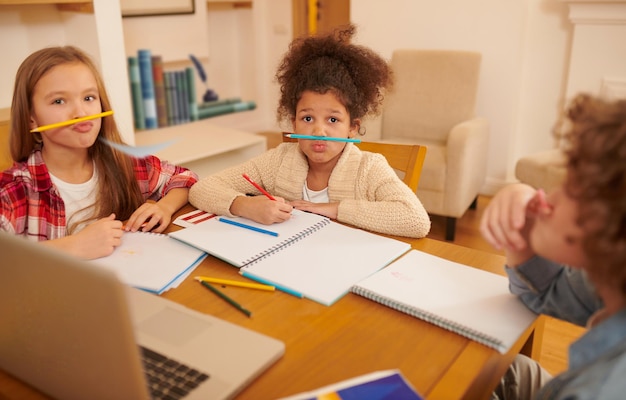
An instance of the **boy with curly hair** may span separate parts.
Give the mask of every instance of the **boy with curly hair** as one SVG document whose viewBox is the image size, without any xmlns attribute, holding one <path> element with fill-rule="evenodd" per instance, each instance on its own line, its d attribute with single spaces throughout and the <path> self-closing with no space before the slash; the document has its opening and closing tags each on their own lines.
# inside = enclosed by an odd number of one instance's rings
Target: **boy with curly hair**
<svg viewBox="0 0 626 400">
<path fill-rule="evenodd" d="M 491 201 L 481 221 L 481 233 L 493 246 L 505 250 L 511 290 L 532 310 L 588 327 L 588 331 L 569 348 L 569 370 L 552 378 L 533 361 L 519 356 L 503 380 L 498 396 L 502 399 L 528 398 L 573 399 L 623 399 L 626 392 L 626 264 L 626 100 L 609 102 L 582 93 L 574 99 L 567 112 L 566 140 L 567 176 L 562 186 L 547 196 L 542 191 L 523 184 L 515 184 L 502 189 Z"/>
</svg>

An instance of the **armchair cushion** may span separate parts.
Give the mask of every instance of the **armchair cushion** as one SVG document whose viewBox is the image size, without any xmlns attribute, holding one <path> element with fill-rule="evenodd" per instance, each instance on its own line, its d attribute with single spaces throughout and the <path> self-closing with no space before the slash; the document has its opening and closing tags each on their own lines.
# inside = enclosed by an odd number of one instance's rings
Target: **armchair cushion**
<svg viewBox="0 0 626 400">
<path fill-rule="evenodd" d="M 396 79 L 396 89 L 386 97 L 382 121 L 383 136 L 389 135 L 398 138 L 403 138 L 438 141 L 445 142 L 452 127 L 473 117 L 478 80 L 481 54 L 475 52 L 428 50 L 395 50 L 391 62 Z"/>
</svg>

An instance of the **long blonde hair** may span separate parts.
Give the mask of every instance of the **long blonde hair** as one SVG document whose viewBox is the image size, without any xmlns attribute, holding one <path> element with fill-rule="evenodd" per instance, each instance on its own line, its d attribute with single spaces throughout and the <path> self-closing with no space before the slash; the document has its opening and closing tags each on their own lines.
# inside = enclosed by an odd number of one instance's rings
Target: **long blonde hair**
<svg viewBox="0 0 626 400">
<path fill-rule="evenodd" d="M 10 144 L 11 156 L 15 162 L 24 162 L 34 150 L 40 146 L 41 135 L 30 133 L 29 123 L 32 110 L 32 97 L 36 83 L 51 69 L 62 64 L 81 63 L 90 69 L 96 81 L 103 111 L 112 109 L 101 75 L 91 58 L 81 50 L 72 46 L 62 46 L 45 48 L 33 53 L 22 62 L 16 74 L 11 111 Z M 115 212 L 117 219 L 126 220 L 144 201 L 134 171 L 133 160 L 125 154 L 113 149 L 98 139 L 88 151 L 89 156 L 94 162 L 98 175 L 98 187 L 92 220 L 105 217 Z M 102 119 L 99 136 L 116 143 L 123 143 L 113 116 Z M 70 234 L 73 228 L 86 221 L 77 221 L 67 228 Z"/>
</svg>

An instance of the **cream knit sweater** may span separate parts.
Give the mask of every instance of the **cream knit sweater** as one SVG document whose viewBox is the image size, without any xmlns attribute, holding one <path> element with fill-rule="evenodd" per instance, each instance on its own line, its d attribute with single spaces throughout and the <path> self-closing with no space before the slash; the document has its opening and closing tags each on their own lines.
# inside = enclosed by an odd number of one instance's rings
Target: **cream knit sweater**
<svg viewBox="0 0 626 400">
<path fill-rule="evenodd" d="M 379 233 L 416 238 L 424 237 L 430 231 L 430 218 L 416 195 L 402 182 L 383 156 L 375 153 L 363 152 L 351 143 L 348 142 L 330 177 L 328 188 L 328 194 L 331 202 L 339 202 L 337 221 Z M 301 199 L 308 170 L 308 162 L 296 143 L 284 143 L 242 164 L 235 166 L 203 179 L 192 186 L 189 193 L 190 203 L 200 209 L 220 215 L 233 216 L 229 210 L 234 199 L 245 194 L 261 194 L 241 176 L 246 173 L 270 193 L 283 198 L 287 201 Z"/>
</svg>

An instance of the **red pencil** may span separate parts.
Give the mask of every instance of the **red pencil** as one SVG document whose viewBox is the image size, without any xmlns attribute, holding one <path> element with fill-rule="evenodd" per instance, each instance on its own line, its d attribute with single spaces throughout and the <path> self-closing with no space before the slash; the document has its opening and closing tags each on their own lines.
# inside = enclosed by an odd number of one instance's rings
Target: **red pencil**
<svg viewBox="0 0 626 400">
<path fill-rule="evenodd" d="M 277 200 L 263 188 L 258 184 L 251 179 L 246 173 L 242 174 L 243 178 L 247 180 L 250 183 L 256 188 L 260 191 L 267 197 L 271 200 Z"/>
</svg>

